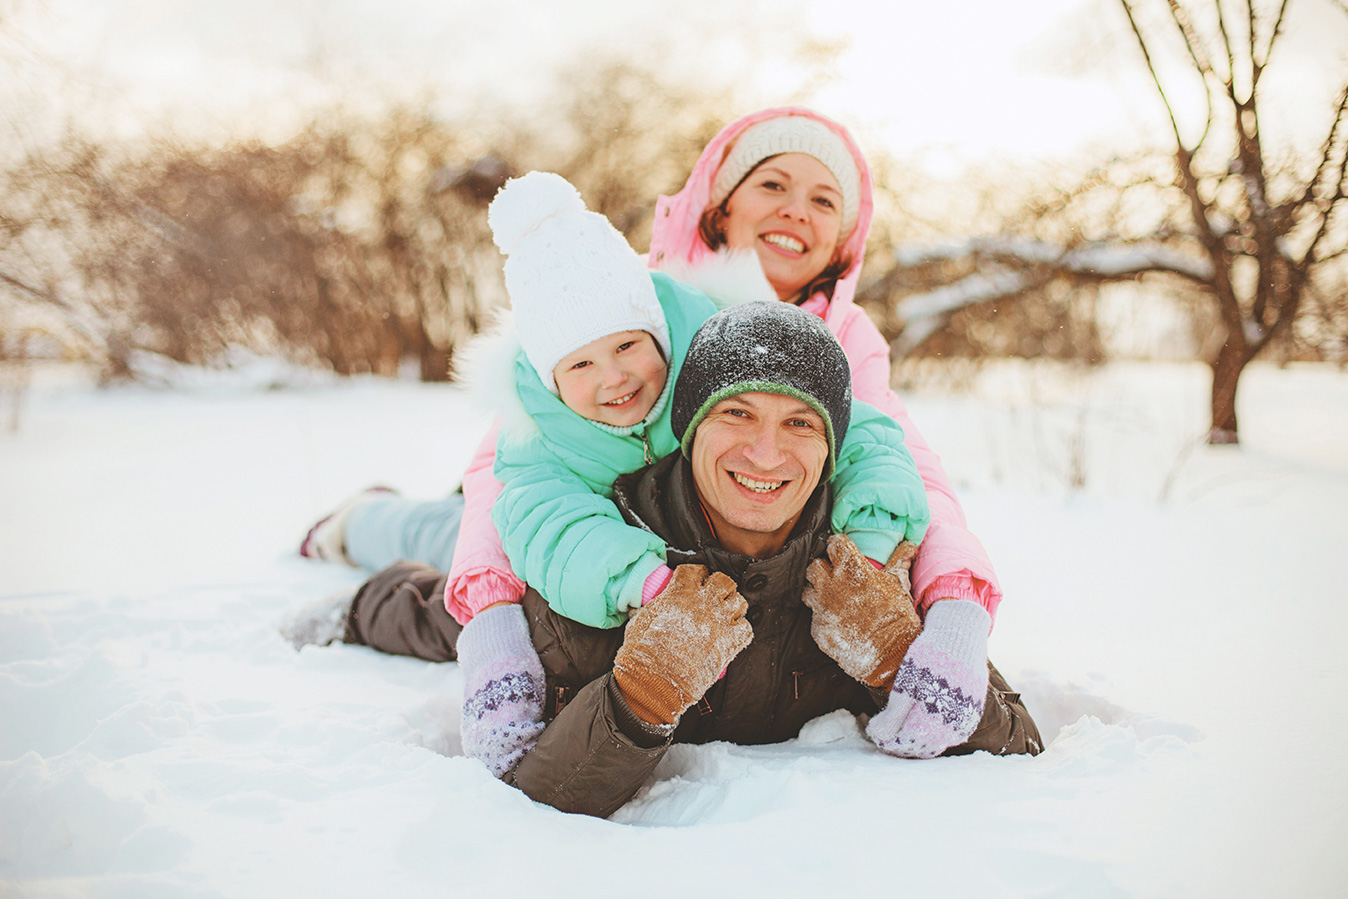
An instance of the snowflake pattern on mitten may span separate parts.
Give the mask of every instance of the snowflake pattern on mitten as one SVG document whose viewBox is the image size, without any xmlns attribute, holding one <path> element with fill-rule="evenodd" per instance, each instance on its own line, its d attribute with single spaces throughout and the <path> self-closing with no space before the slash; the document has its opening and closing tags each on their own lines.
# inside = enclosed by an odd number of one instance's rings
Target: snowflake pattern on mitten
<svg viewBox="0 0 1348 899">
<path fill-rule="evenodd" d="M 498 677 L 491 678 L 477 690 L 465 693 L 462 721 L 462 740 L 465 753 L 484 762 L 496 777 L 501 777 L 512 768 L 534 743 L 543 729 L 544 681 L 531 671 L 507 670 Z"/>
<path fill-rule="evenodd" d="M 979 604 L 963 600 L 945 600 L 932 605 L 922 632 L 910 648 L 896 676 L 885 708 L 871 719 L 866 732 L 885 753 L 908 758 L 932 758 L 970 738 L 982 717 L 988 685 L 986 646 L 990 618 Z"/>
<path fill-rule="evenodd" d="M 534 744 L 544 728 L 545 674 L 531 642 L 525 616 L 517 604 L 483 610 L 466 625 L 458 640 L 458 659 L 465 678 L 464 698 L 461 722 L 461 736 L 465 754 L 483 761 L 497 778 L 504 776 Z"/>
</svg>

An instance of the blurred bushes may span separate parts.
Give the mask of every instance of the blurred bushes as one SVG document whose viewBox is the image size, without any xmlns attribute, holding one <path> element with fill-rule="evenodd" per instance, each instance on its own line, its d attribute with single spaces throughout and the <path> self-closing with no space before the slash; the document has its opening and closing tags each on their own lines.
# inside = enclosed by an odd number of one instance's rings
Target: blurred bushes
<svg viewBox="0 0 1348 899">
<path fill-rule="evenodd" d="M 486 224 L 485 206 L 507 177 L 535 167 L 557 171 L 578 185 L 591 208 L 606 214 L 641 247 L 649 235 L 649 217 L 655 195 L 676 188 L 725 116 L 716 99 L 680 91 L 629 65 L 611 65 L 568 80 L 548 117 L 521 124 L 493 121 L 476 126 L 446 122 L 434 115 L 432 103 L 392 106 L 372 117 L 341 108 L 325 110 L 281 144 L 242 141 L 214 147 L 151 139 L 133 145 L 98 143 L 74 133 L 19 160 L 0 173 L 0 320 L 9 331 L 36 320 L 103 364 L 107 377 L 134 376 L 134 353 L 147 350 L 186 363 L 217 364 L 232 345 L 350 373 L 393 374 L 413 359 L 422 380 L 445 380 L 455 348 L 485 324 L 492 309 L 505 302 L 499 255 Z"/>
</svg>

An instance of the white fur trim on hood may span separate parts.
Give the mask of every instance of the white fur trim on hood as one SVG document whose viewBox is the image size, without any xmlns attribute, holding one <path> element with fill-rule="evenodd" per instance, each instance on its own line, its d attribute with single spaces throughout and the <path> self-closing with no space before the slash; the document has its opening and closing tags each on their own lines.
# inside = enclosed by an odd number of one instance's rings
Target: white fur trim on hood
<svg viewBox="0 0 1348 899">
<path fill-rule="evenodd" d="M 751 250 L 734 251 L 724 247 L 715 253 L 704 256 L 695 263 L 673 258 L 659 268 L 679 282 L 696 289 L 707 295 L 720 310 L 742 303 L 759 301 L 778 302 L 778 297 L 764 273 L 758 256 Z"/>
<path fill-rule="evenodd" d="M 526 409 L 518 393 L 515 368 L 516 360 L 523 351 L 513 325 L 513 318 L 509 310 L 498 309 L 491 324 L 468 342 L 455 354 L 454 377 L 465 384 L 472 402 L 485 412 L 497 416 L 501 423 L 500 433 L 512 440 L 524 441 L 540 433 L 538 425 Z"/>
</svg>

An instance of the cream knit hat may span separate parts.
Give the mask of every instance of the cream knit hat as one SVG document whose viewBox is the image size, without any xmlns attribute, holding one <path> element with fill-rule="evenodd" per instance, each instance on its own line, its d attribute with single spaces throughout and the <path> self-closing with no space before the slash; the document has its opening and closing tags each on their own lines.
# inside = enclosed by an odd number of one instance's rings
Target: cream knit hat
<svg viewBox="0 0 1348 899">
<path fill-rule="evenodd" d="M 507 183 L 488 207 L 488 220 L 496 244 L 508 257 L 504 269 L 516 334 L 527 356 L 543 383 L 556 394 L 553 370 L 560 359 L 595 340 L 617 332 L 642 330 L 651 333 L 667 360 L 672 356 L 667 324 L 648 271 L 622 235 L 601 215 L 587 210 L 576 188 L 559 175 L 535 171 Z"/>
<path fill-rule="evenodd" d="M 756 166 L 769 157 L 787 153 L 802 153 L 812 156 L 828 168 L 840 185 L 843 201 L 841 232 L 843 239 L 850 234 L 859 216 L 860 177 L 855 160 L 842 138 L 821 122 L 804 116 L 782 116 L 754 124 L 741 133 L 731 146 L 715 175 L 710 198 L 713 207 L 722 204 Z"/>
</svg>

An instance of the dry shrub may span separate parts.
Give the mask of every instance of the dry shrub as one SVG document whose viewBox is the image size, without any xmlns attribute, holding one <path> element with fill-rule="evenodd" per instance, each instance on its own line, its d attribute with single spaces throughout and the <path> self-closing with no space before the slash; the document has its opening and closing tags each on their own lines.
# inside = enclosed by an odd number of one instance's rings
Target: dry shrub
<svg viewBox="0 0 1348 899">
<path fill-rule="evenodd" d="M 394 374 L 406 360 L 415 360 L 423 380 L 446 379 L 454 349 L 483 326 L 491 309 L 505 301 L 499 255 L 486 224 L 485 206 L 508 176 L 534 167 L 558 171 L 578 185 L 591 208 L 606 214 L 640 247 L 648 237 L 652 198 L 677 186 L 725 113 L 715 100 L 670 88 L 648 73 L 623 64 L 590 69 L 561 86 L 567 101 L 549 105 L 560 119 L 454 127 L 433 115 L 434 101 L 391 107 L 373 118 L 342 109 L 328 110 L 280 145 L 247 140 L 212 148 L 154 139 L 133 146 L 100 144 L 73 134 L 0 173 L 0 297 L 56 311 L 76 328 L 82 351 L 103 361 L 108 376 L 133 375 L 133 351 L 149 350 L 186 363 L 218 363 L 233 345 L 349 373 Z"/>
<path fill-rule="evenodd" d="M 89 274 L 124 286 L 135 328 L 135 344 L 184 362 L 211 363 L 233 344 L 331 366 L 337 373 L 394 373 L 404 358 L 417 359 L 423 379 L 445 379 L 453 346 L 478 328 L 484 313 L 500 296 L 493 248 L 475 195 L 452 189 L 456 181 L 443 175 L 462 162 L 453 134 L 421 113 L 397 108 L 379 120 L 327 117 L 278 147 L 246 142 L 217 149 L 163 146 L 116 163 L 107 180 L 116 186 L 121 214 L 129 221 L 121 241 L 89 264 L 97 269 Z"/>
</svg>

